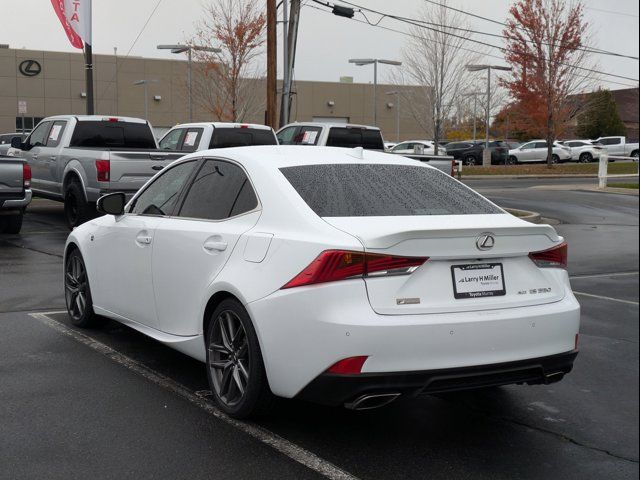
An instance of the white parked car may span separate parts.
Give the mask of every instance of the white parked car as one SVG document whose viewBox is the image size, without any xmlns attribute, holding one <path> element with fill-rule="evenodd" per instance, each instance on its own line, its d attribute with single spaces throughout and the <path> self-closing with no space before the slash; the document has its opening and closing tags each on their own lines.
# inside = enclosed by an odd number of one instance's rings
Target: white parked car
<svg viewBox="0 0 640 480">
<path fill-rule="evenodd" d="M 509 158 L 511 163 L 547 162 L 548 144 L 546 140 L 533 140 L 523 144 L 517 148 L 509 150 Z M 572 156 L 571 149 L 563 145 L 558 142 L 554 142 L 552 158 L 553 163 L 559 163 L 571 160 Z"/>
<path fill-rule="evenodd" d="M 116 193 L 101 198 L 97 206 L 106 215 L 83 224 L 70 233 L 64 251 L 64 281 L 68 313 L 75 326 L 94 326 L 100 315 L 114 319 L 205 363 L 213 395 L 222 410 L 238 418 L 264 411 L 274 395 L 360 409 L 379 407 L 399 397 L 515 383 L 545 384 L 557 381 L 570 371 L 577 353 L 580 307 L 571 290 L 567 270 L 567 245 L 551 226 L 530 224 L 509 214 L 463 184 L 434 168 L 406 159 L 360 149 L 312 148 L 275 146 L 203 151 L 187 155 L 159 172 L 126 206 L 124 195 Z"/>
<path fill-rule="evenodd" d="M 276 134 L 279 145 L 316 146 L 326 146 L 348 148 L 355 148 L 360 147 L 367 150 L 385 151 L 384 141 L 380 129 L 372 126 L 349 124 L 313 122 L 297 122 L 283 126 Z"/>
<path fill-rule="evenodd" d="M 391 149 L 391 153 L 406 154 L 414 154 L 417 146 L 422 146 L 424 149 L 424 155 L 435 155 L 435 144 L 433 141 L 417 140 L 412 140 L 410 141 L 401 142 Z M 438 153 L 440 155 L 446 155 L 446 148 L 442 146 L 439 146 Z"/>
<path fill-rule="evenodd" d="M 583 163 L 590 163 L 594 161 L 598 161 L 603 150 L 603 146 L 596 145 L 586 140 L 570 140 L 561 142 L 563 143 L 561 144 L 571 149 L 571 160 Z"/>
</svg>

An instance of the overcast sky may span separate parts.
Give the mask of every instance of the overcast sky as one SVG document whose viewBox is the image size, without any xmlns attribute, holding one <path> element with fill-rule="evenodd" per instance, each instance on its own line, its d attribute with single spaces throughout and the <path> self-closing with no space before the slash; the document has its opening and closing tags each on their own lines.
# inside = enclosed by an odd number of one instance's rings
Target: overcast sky
<svg viewBox="0 0 640 480">
<path fill-rule="evenodd" d="M 327 14 L 307 6 L 302 9 L 296 75 L 296 79 L 337 81 L 341 75 L 353 76 L 357 82 L 370 82 L 372 77 L 371 68 L 350 66 L 346 60 L 355 57 L 376 57 L 402 60 L 402 51 L 407 39 L 403 35 Z M 156 50 L 156 44 L 182 42 L 193 34 L 195 22 L 201 15 L 203 0 L 163 0 L 134 46 L 134 40 L 143 27 L 158 0 L 93 0 L 94 53 L 112 53 L 115 46 L 122 55 L 161 57 L 172 56 Z M 40 50 L 73 51 L 55 15 L 49 0 L 22 0 L 3 3 L 3 26 L 0 32 L 0 43 L 7 43 L 13 48 L 24 48 Z M 591 25 L 593 37 L 592 47 L 638 57 L 639 38 L 638 0 L 586 0 L 588 21 Z M 511 0 L 450 0 L 449 4 L 475 14 L 504 22 Z M 410 17 L 417 14 L 424 0 L 350 0 L 355 3 L 377 10 Z M 638 61 L 596 55 L 601 71 L 638 79 Z M 501 26 L 479 19 L 468 17 L 472 29 L 500 34 Z M 380 25 L 406 31 L 407 27 L 392 20 L 386 19 Z M 475 37 L 493 43 L 500 43 L 500 39 L 485 37 Z M 611 82 L 609 88 L 625 88 Z M 492 58 L 486 60 L 495 63 L 500 61 Z M 373 14 L 370 19 L 377 22 L 377 17 Z M 492 50 L 491 54 L 500 55 L 499 51 Z M 381 71 L 381 80 L 385 79 L 385 73 Z M 623 80 L 610 79 L 615 81 L 634 83 Z M 468 48 L 479 48 L 470 44 Z"/>
</svg>

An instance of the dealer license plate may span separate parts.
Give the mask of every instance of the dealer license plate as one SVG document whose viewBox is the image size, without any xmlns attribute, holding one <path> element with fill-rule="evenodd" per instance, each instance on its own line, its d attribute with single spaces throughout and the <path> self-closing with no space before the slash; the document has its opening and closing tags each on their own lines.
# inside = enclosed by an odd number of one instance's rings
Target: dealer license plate
<svg viewBox="0 0 640 480">
<path fill-rule="evenodd" d="M 506 294 L 502 263 L 490 263 L 488 264 L 456 265 L 451 267 L 454 291 L 454 295 L 456 299 L 469 298 L 475 298 L 497 296 L 502 296 Z"/>
</svg>

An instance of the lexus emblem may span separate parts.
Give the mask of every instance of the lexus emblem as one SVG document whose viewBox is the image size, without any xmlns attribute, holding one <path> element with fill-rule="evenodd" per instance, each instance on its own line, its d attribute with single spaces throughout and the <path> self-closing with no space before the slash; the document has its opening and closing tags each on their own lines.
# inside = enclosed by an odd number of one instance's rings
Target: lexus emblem
<svg viewBox="0 0 640 480">
<path fill-rule="evenodd" d="M 41 73 L 42 69 L 40 63 L 34 60 L 25 60 L 19 64 L 19 70 L 21 74 L 28 77 L 32 77 L 37 75 Z"/>
<path fill-rule="evenodd" d="M 495 239 L 494 234 L 490 233 L 482 233 L 477 237 L 476 242 L 476 246 L 478 250 L 485 251 L 489 250 L 493 248 L 495 244 Z"/>
</svg>

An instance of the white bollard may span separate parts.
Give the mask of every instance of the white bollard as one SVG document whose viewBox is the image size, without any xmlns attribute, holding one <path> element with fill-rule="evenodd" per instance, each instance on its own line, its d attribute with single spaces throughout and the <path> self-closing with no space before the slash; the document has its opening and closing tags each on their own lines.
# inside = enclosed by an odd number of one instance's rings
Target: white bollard
<svg viewBox="0 0 640 480">
<path fill-rule="evenodd" d="M 607 178 L 608 170 L 609 156 L 607 152 L 603 152 L 600 157 L 599 161 L 598 178 L 598 188 L 603 189 L 607 187 Z"/>
</svg>

